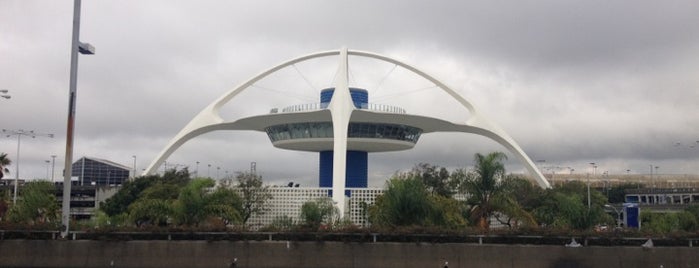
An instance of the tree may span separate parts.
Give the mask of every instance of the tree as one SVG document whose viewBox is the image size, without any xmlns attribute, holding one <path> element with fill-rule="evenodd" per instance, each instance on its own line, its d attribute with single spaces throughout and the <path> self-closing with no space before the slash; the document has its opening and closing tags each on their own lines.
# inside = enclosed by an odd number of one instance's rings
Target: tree
<svg viewBox="0 0 699 268">
<path fill-rule="evenodd" d="M 138 177 L 133 180 L 129 180 L 124 183 L 117 193 L 100 204 L 100 209 L 105 212 L 109 217 L 127 213 L 130 205 L 138 199 L 143 191 L 155 183 L 159 179 L 157 175 Z"/>
<path fill-rule="evenodd" d="M 167 200 L 157 199 L 143 198 L 145 199 L 140 199 L 133 203 L 129 207 L 129 220 L 137 226 L 148 225 L 164 226 L 167 225 L 168 220 L 171 216 L 173 211 L 172 206 Z"/>
<path fill-rule="evenodd" d="M 59 214 L 59 207 L 55 195 L 56 188 L 55 188 L 54 184 L 48 181 L 32 181 L 25 184 L 20 193 L 20 199 L 18 199 L 17 204 L 11 207 L 8 213 L 8 219 L 15 222 L 27 223 L 31 225 L 35 224 L 50 223 L 56 222 Z"/>
<path fill-rule="evenodd" d="M 243 172 L 237 174 L 238 183 L 237 187 L 241 194 L 243 210 L 242 212 L 243 222 L 245 225 L 252 215 L 264 213 L 266 209 L 265 205 L 266 201 L 272 198 L 271 192 L 269 194 L 268 186 L 264 186 L 261 176 L 253 173 Z"/>
<path fill-rule="evenodd" d="M 218 187 L 214 192 L 207 196 L 208 204 L 205 208 L 209 215 L 217 217 L 226 225 L 234 223 L 242 223 L 242 212 L 243 210 L 242 199 L 237 192 L 231 189 Z"/>
<path fill-rule="evenodd" d="M 593 189 L 590 193 L 590 207 L 588 207 L 587 194 L 587 187 L 583 182 L 573 181 L 556 188 L 546 190 L 535 203 L 533 211 L 536 218 L 540 223 L 549 226 L 560 228 L 589 229 L 600 223 L 613 223 L 614 219 L 609 215 L 605 213 L 603 207 L 607 202 L 606 197 L 600 192 Z"/>
<path fill-rule="evenodd" d="M 1 180 L 4 176 L 4 175 L 9 173 L 9 169 L 6 167 L 8 166 L 13 162 L 8 158 L 6 153 L 0 153 L 0 178 Z"/>
<path fill-rule="evenodd" d="M 382 195 L 378 196 L 374 204 L 369 209 L 369 215 L 371 223 L 383 226 L 389 226 L 393 227 L 398 226 L 425 225 L 430 222 L 429 217 L 435 214 L 432 210 L 434 207 L 430 200 L 428 192 L 420 179 L 416 177 L 409 177 L 397 175 L 387 182 L 387 189 Z"/>
<path fill-rule="evenodd" d="M 331 225 L 339 220 L 339 210 L 335 207 L 333 202 L 331 198 L 325 197 L 326 198 L 321 198 L 307 202 L 302 205 L 300 215 L 301 219 L 303 219 L 306 226 L 313 229 L 318 229 L 324 224 Z"/>
<path fill-rule="evenodd" d="M 433 165 L 425 163 L 419 163 L 408 173 L 404 176 L 413 177 L 417 177 L 421 179 L 426 188 L 430 194 L 434 194 L 439 195 L 446 197 L 450 197 L 455 193 L 454 189 L 450 187 L 450 174 L 446 168 Z"/>
<path fill-rule="evenodd" d="M 515 175 L 507 175 L 502 182 L 503 186 L 503 193 L 493 200 L 498 211 L 492 215 L 500 223 L 507 226 L 512 229 L 521 225 L 527 225 L 532 226 L 536 225 L 536 221 L 531 212 L 537 199 L 541 195 L 542 189 L 534 185 L 530 181 Z"/>
<path fill-rule="evenodd" d="M 4 190 L 0 190 L 0 223 L 4 219 L 7 212 L 8 211 L 10 202 L 9 191 Z"/>
<path fill-rule="evenodd" d="M 206 219 L 212 217 L 217 217 L 226 225 L 232 222 L 241 221 L 240 210 L 242 207 L 240 199 L 235 192 L 229 189 L 220 188 L 213 191 L 209 191 L 215 184 L 213 179 L 208 178 L 204 179 L 194 179 L 187 185 L 180 190 L 180 193 L 173 207 L 176 221 L 180 224 L 191 226 L 197 226 Z"/>
<path fill-rule="evenodd" d="M 205 207 L 208 205 L 205 197 L 207 189 L 212 187 L 216 184 L 212 179 L 209 178 L 205 179 L 194 179 L 184 187 L 180 191 L 178 198 L 174 205 L 174 210 L 177 222 L 183 225 L 190 225 L 197 226 L 208 214 Z"/>
<path fill-rule="evenodd" d="M 468 214 L 467 208 L 465 207 L 463 203 L 453 198 L 435 194 L 430 196 L 431 212 L 429 219 L 428 225 L 440 226 L 449 229 L 458 229 L 467 226 L 468 222 L 466 218 Z"/>
<path fill-rule="evenodd" d="M 470 197 L 468 198 L 467 202 L 471 207 L 471 217 L 480 228 L 485 229 L 489 229 L 489 219 L 497 208 L 495 205 L 505 203 L 503 202 L 495 202 L 497 198 L 502 198 L 505 188 L 502 182 L 505 174 L 505 168 L 502 161 L 507 159 L 506 155 L 501 152 L 494 152 L 487 155 L 475 154 L 475 164 L 474 171 L 468 175 L 464 184 L 464 188 Z"/>
<path fill-rule="evenodd" d="M 141 198 L 164 199 L 175 200 L 179 194 L 180 189 L 190 181 L 189 173 L 187 169 L 176 170 L 172 169 L 167 171 L 161 176 L 157 175 L 153 175 L 137 177 L 133 180 L 126 181 L 115 195 L 100 204 L 100 209 L 111 217 L 118 215 L 127 213 L 131 204 Z"/>
</svg>

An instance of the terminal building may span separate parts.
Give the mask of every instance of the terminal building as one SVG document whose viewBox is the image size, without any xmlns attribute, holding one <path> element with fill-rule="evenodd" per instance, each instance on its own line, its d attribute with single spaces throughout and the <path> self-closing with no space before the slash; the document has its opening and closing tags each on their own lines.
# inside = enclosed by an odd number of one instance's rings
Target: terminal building
<svg viewBox="0 0 699 268">
<path fill-rule="evenodd" d="M 72 182 L 73 185 L 97 185 L 101 186 L 106 185 L 112 185 L 114 186 L 123 184 L 129 177 L 131 173 L 131 169 L 123 165 L 107 160 L 91 157 L 82 157 L 71 165 L 72 173 L 75 178 Z"/>
<path fill-rule="evenodd" d="M 408 150 L 414 147 L 422 135 L 439 132 L 459 132 L 484 136 L 499 143 L 520 161 L 541 188 L 550 188 L 549 183 L 531 160 L 510 136 L 480 113 L 471 103 L 440 81 L 412 66 L 392 58 L 368 52 L 343 49 L 315 53 L 290 60 L 267 70 L 225 93 L 206 107 L 187 124 L 165 147 L 146 169 L 144 175 L 153 173 L 174 152 L 187 141 L 200 135 L 216 130 L 255 131 L 266 133 L 273 146 L 282 149 L 314 152 L 319 154 L 318 187 L 301 190 L 276 189 L 275 198 L 295 200 L 293 195 L 308 196 L 331 196 L 343 217 L 350 217 L 355 211 L 352 206 L 353 196 L 365 195 L 364 188 L 371 194 L 379 193 L 367 188 L 368 183 L 368 153 Z M 372 104 L 367 90 L 349 85 L 348 56 L 369 58 L 394 64 L 424 78 L 456 100 L 464 109 L 465 123 L 455 123 L 438 118 L 409 114 L 403 108 L 387 105 Z M 323 57 L 338 57 L 338 68 L 334 86 L 320 91 L 320 100 L 316 103 L 292 105 L 282 109 L 270 107 L 270 113 L 225 121 L 220 114 L 220 109 L 240 93 L 248 89 L 256 82 L 281 69 L 303 61 Z M 300 208 L 299 203 L 289 203 L 288 207 Z"/>
</svg>

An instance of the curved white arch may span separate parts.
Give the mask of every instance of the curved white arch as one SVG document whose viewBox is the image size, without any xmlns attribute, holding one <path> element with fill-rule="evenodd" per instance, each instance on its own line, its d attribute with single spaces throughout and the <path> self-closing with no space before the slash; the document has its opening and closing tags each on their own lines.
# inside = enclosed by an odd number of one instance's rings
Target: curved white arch
<svg viewBox="0 0 699 268">
<path fill-rule="evenodd" d="M 452 97 L 468 110 L 471 116 L 466 124 L 436 129 L 436 131 L 454 131 L 477 134 L 494 140 L 506 148 L 520 159 L 541 188 L 551 188 L 549 183 L 527 155 L 512 138 L 496 125 L 479 113 L 473 105 L 450 88 L 435 78 L 404 62 L 385 56 L 369 52 L 349 50 L 344 49 L 313 53 L 284 62 L 261 73 L 225 93 L 206 107 L 189 122 L 169 143 L 150 164 L 143 174 L 151 174 L 166 159 L 183 144 L 190 139 L 205 133 L 216 130 L 257 130 L 249 120 L 243 119 L 231 122 L 225 122 L 219 114 L 220 108 L 242 92 L 261 79 L 281 69 L 294 64 L 315 58 L 340 55 L 339 69 L 335 87 L 335 92 L 326 111 L 309 112 L 308 115 L 317 115 L 329 111 L 332 118 L 334 129 L 334 148 L 333 193 L 343 193 L 345 182 L 345 157 L 347 137 L 347 126 L 354 110 L 349 92 L 348 85 L 347 56 L 351 55 L 371 58 L 395 64 L 409 70 L 433 83 Z M 334 194 L 333 199 L 338 203 L 340 210 L 344 212 L 344 194 Z"/>
</svg>

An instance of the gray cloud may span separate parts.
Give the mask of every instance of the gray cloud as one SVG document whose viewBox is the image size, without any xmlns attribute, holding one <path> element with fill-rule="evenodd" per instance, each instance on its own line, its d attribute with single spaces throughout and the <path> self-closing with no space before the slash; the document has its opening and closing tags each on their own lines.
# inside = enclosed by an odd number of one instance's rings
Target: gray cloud
<svg viewBox="0 0 699 268">
<path fill-rule="evenodd" d="M 526 3 L 479 1 L 362 1 L 340 2 L 318 1 L 287 2 L 173 1 L 83 1 L 81 39 L 96 46 L 97 55 L 80 57 L 76 158 L 85 155 L 107 158 L 131 167 L 132 155 L 137 155 L 139 169 L 143 168 L 189 119 L 215 98 L 262 70 L 299 55 L 346 46 L 390 55 L 408 62 L 446 82 L 509 132 L 533 158 L 583 171 L 594 161 L 610 172 L 646 172 L 648 165 L 661 165 L 661 173 L 699 173 L 699 116 L 696 112 L 699 60 L 699 5 L 689 0 L 662 4 L 652 1 L 587 1 L 576 3 L 545 1 Z M 56 139 L 35 139 L 22 142 L 21 174 L 37 178 L 45 177 L 45 160 L 54 153 L 63 159 L 72 9 L 72 1 L 0 1 L 0 87 L 9 89 L 13 99 L 0 101 L 1 128 L 55 132 Z M 256 160 L 259 170 L 268 180 L 281 183 L 292 180 L 311 186 L 316 178 L 317 155 L 273 149 L 263 133 L 216 132 L 191 140 L 169 161 L 200 169 L 209 164 L 231 173 L 249 168 L 249 163 Z M 393 66 L 355 58 L 351 81 L 370 89 L 372 100 L 402 106 L 411 112 L 464 122 L 469 114 L 429 84 L 397 68 L 376 88 Z M 229 118 L 264 113 L 271 108 L 314 101 L 318 90 L 331 84 L 335 66 L 331 58 L 296 65 L 296 69 L 286 69 L 245 92 L 222 111 Z M 457 134 L 427 134 L 414 150 L 371 155 L 372 185 L 382 186 L 382 178 L 422 161 L 453 168 L 469 166 L 474 153 L 505 149 L 483 137 Z M 0 150 L 13 157 L 17 143 L 11 138 L 1 139 Z M 516 173 L 523 170 L 518 161 L 510 159 L 507 167 Z"/>
</svg>

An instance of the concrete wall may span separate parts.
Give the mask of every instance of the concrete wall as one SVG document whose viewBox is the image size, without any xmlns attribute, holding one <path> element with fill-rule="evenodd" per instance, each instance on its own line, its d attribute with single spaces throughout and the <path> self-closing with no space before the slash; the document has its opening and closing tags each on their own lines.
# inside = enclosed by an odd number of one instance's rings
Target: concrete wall
<svg viewBox="0 0 699 268">
<path fill-rule="evenodd" d="M 0 244 L 0 267 L 227 267 L 231 259 L 238 258 L 238 267 L 418 267 L 442 267 L 447 260 L 450 267 L 655 267 L 699 267 L 699 248 L 675 247 L 644 249 L 640 247 L 598 247 L 568 248 L 561 246 L 499 245 L 406 243 L 353 243 L 331 242 L 294 242 L 188 241 L 93 241 L 89 240 L 67 241 L 45 240 L 2 240 Z"/>
</svg>

